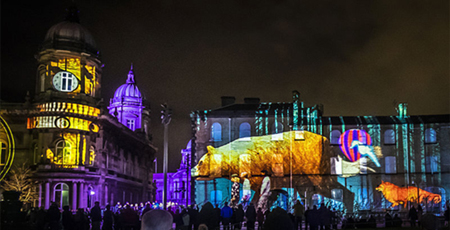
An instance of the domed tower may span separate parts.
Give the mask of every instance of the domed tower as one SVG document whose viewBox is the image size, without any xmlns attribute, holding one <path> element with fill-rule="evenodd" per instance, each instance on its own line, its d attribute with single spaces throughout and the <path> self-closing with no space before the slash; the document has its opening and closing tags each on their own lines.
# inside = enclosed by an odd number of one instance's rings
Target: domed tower
<svg viewBox="0 0 450 230">
<path fill-rule="evenodd" d="M 96 106 L 100 100 L 101 94 L 100 90 L 101 72 L 102 65 L 96 44 L 90 32 L 80 24 L 78 16 L 78 11 L 75 7 L 71 7 L 65 20 L 51 27 L 48 31 L 36 57 L 38 62 L 35 102 L 57 101 L 74 102 Z"/>
<path fill-rule="evenodd" d="M 133 70 L 133 66 L 132 64 L 127 77 L 126 83 L 120 86 L 115 92 L 114 97 L 110 99 L 109 113 L 118 119 L 118 121 L 133 131 L 143 129 L 147 132 L 148 123 L 143 122 L 143 112 L 144 114 L 143 98 L 141 93 L 136 84 Z"/>
<path fill-rule="evenodd" d="M 36 155 L 34 163 L 53 165 L 52 167 L 74 168 L 93 164 L 95 154 L 94 139 L 99 130 L 97 123 L 100 112 L 99 106 L 100 98 L 101 63 L 94 39 L 87 29 L 80 25 L 78 17 L 78 10 L 74 6 L 68 10 L 66 20 L 51 27 L 48 31 L 36 57 L 38 62 L 36 89 L 36 96 L 34 100 L 34 110 L 28 118 L 27 128 L 33 131 Z"/>
</svg>

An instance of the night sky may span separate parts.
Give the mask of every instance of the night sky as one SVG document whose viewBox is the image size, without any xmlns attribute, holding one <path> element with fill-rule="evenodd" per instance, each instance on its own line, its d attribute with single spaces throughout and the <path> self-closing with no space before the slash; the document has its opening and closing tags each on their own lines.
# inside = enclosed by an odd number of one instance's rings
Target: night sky
<svg viewBox="0 0 450 230">
<path fill-rule="evenodd" d="M 292 90 L 298 90 L 305 105 L 324 104 L 324 116 L 395 115 L 394 103 L 407 102 L 409 115 L 450 114 L 449 39 L 449 2 L 445 0 L 391 1 L 339 1 L 225 0 L 155 1 L 105 0 L 101 1 L 75 1 L 80 13 L 80 23 L 92 33 L 100 50 L 104 64 L 102 80 L 102 94 L 107 106 L 116 88 L 125 83 L 127 74 L 133 62 L 137 84 L 151 105 L 154 144 L 158 149 L 159 172 L 162 168 L 163 138 L 163 128 L 160 121 L 160 103 L 168 103 L 173 109 L 173 118 L 170 124 L 169 157 L 169 171 L 175 171 L 180 162 L 180 150 L 185 147 L 190 138 L 189 112 L 193 110 L 213 109 L 220 107 L 220 96 L 235 96 L 238 102 L 243 102 L 243 97 L 260 97 L 263 102 L 292 102 Z M 34 92 L 36 65 L 34 57 L 49 28 L 63 20 L 72 1 L 9 1 L 1 3 L 1 100 L 11 102 L 23 101 L 27 90 Z"/>
</svg>

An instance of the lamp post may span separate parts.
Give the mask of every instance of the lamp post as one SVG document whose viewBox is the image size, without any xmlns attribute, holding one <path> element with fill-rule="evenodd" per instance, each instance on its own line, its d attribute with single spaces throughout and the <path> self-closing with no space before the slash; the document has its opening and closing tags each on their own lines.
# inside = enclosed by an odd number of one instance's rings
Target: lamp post
<svg viewBox="0 0 450 230">
<path fill-rule="evenodd" d="M 167 104 L 163 104 L 162 107 L 161 115 L 162 123 L 164 126 L 164 145 L 163 166 L 164 179 L 163 198 L 163 204 L 164 210 L 167 210 L 167 181 L 168 161 L 168 126 L 171 120 L 171 116 L 172 112 L 170 108 L 169 108 Z"/>
</svg>

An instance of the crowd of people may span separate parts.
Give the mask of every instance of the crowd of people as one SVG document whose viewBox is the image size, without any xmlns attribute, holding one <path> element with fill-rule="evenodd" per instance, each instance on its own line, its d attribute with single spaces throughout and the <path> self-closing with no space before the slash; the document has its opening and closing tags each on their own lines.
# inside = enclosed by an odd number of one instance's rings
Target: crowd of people
<svg viewBox="0 0 450 230">
<path fill-rule="evenodd" d="M 177 230 L 210 230 L 214 229 L 233 230 L 241 230 L 244 226 L 249 230 L 269 230 L 274 229 L 299 230 L 319 230 L 344 229 L 377 228 L 377 221 L 373 215 L 361 215 L 357 217 L 351 214 L 342 219 L 339 213 L 323 203 L 318 206 L 314 206 L 305 210 L 303 205 L 298 200 L 293 206 L 290 213 L 279 207 L 277 207 L 263 211 L 261 207 L 257 208 L 251 202 L 245 208 L 242 204 L 232 207 L 226 202 L 220 207 L 207 202 L 199 209 L 197 205 L 181 206 L 170 206 L 166 212 L 158 205 L 148 203 L 139 205 L 123 204 L 119 203 L 112 207 L 108 205 L 102 209 L 97 201 L 92 208 L 86 210 L 81 208 L 75 211 L 70 210 L 70 206 L 64 206 L 61 211 L 54 202 L 47 211 L 42 208 L 30 210 L 27 215 L 28 229 L 44 230 L 132 230 L 145 229 L 146 224 L 162 224 L 161 220 L 153 216 L 164 216 L 164 213 L 154 213 L 145 219 L 145 214 L 155 210 L 163 211 L 170 214 L 170 220 L 166 218 L 170 223 L 170 228 Z M 384 217 L 385 227 L 402 227 L 403 221 L 397 213 L 392 215 L 387 211 Z M 410 226 L 415 226 L 421 218 L 422 214 L 420 205 L 417 209 L 412 207 L 408 213 L 408 217 L 411 222 Z M 445 215 L 447 222 L 449 213 L 447 207 Z"/>
</svg>

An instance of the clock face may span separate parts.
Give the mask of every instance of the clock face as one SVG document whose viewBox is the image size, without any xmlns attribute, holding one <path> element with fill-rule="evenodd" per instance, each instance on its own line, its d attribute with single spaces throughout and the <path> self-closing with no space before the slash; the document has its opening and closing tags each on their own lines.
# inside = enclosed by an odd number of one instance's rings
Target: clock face
<svg viewBox="0 0 450 230">
<path fill-rule="evenodd" d="M 78 86 L 79 82 L 76 76 L 73 74 L 69 72 L 65 71 L 63 71 L 56 73 L 53 77 L 53 85 L 58 91 L 65 92 L 71 92 L 75 90 Z"/>
</svg>

